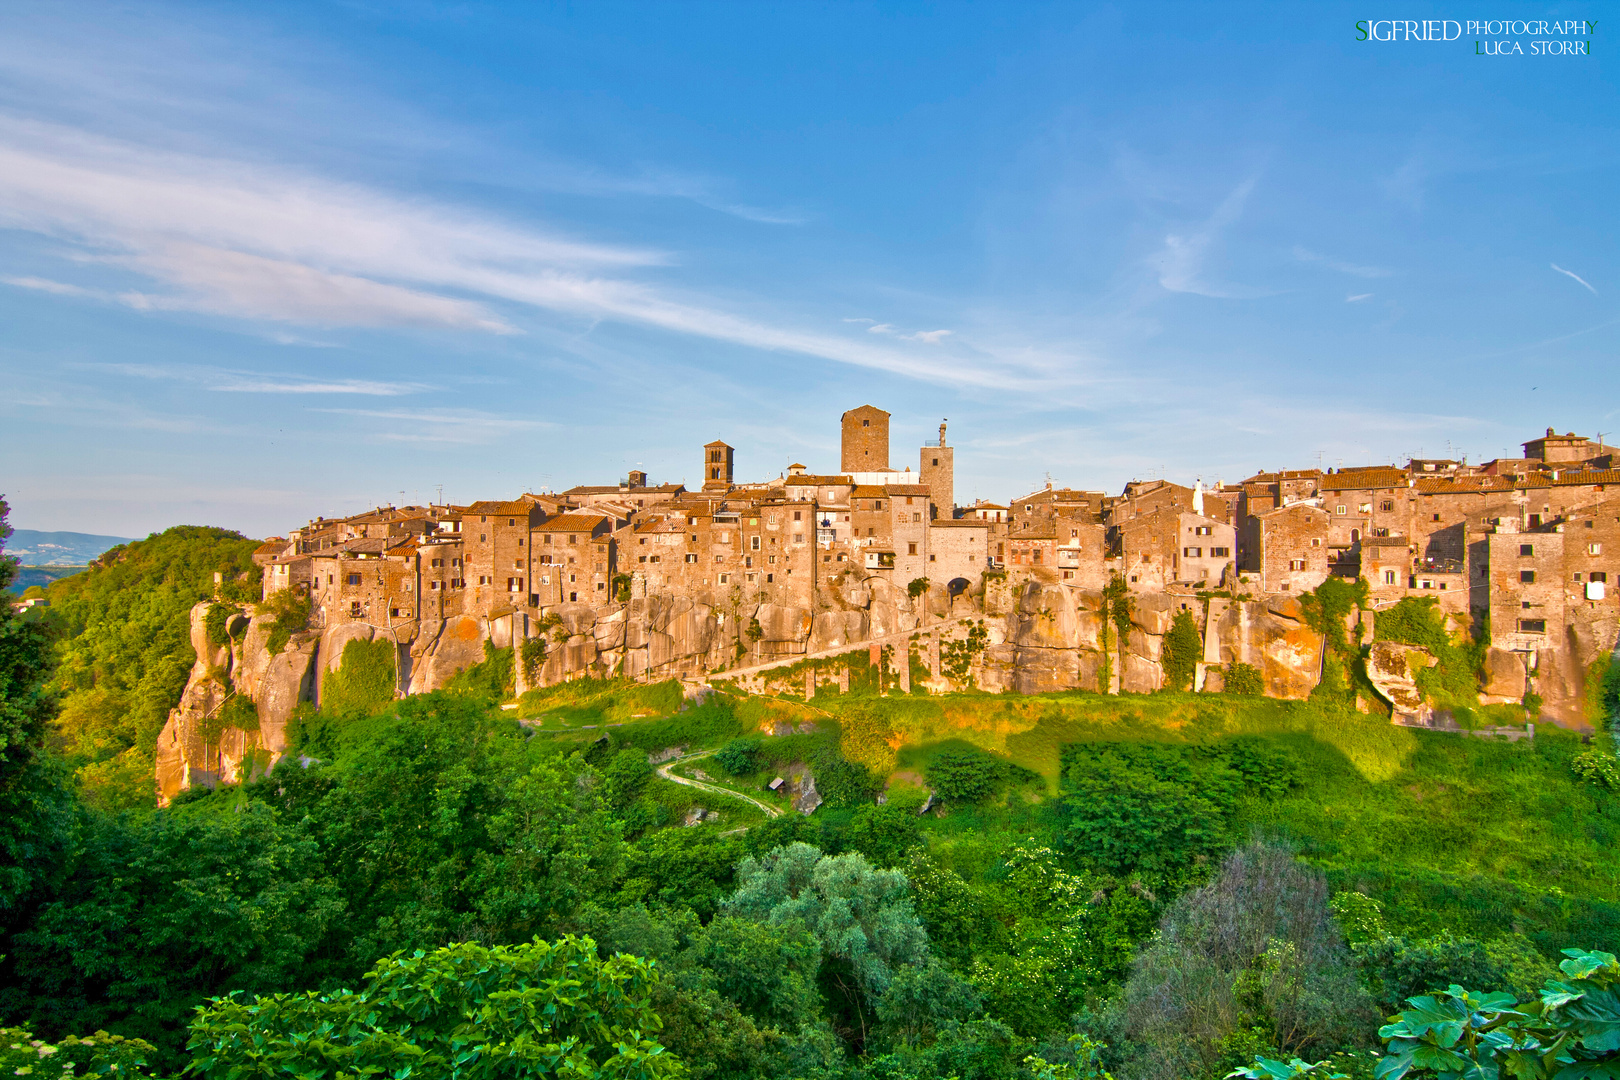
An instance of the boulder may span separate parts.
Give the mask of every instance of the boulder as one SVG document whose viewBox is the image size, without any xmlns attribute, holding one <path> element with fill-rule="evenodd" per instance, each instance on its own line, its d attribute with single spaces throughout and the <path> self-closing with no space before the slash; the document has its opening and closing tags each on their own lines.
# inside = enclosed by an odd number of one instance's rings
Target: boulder
<svg viewBox="0 0 1620 1080">
<path fill-rule="evenodd" d="M 1367 673 L 1374 687 L 1393 707 L 1392 719 L 1398 723 L 1427 725 L 1433 717 L 1433 710 L 1423 700 L 1415 684 L 1415 673 L 1438 662 L 1436 657 L 1421 647 L 1391 642 L 1375 642 L 1371 647 L 1367 665 Z"/>
<path fill-rule="evenodd" d="M 1157 594 L 1133 594 L 1131 616 L 1133 625 L 1148 635 L 1161 636 L 1169 632 L 1178 601 L 1170 595 L 1159 593 Z"/>
</svg>

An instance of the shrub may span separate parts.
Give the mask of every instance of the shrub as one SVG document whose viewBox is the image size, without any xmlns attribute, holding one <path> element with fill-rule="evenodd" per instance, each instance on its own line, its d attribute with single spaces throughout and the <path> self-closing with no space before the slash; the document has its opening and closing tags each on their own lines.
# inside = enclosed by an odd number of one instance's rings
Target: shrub
<svg viewBox="0 0 1620 1080">
<path fill-rule="evenodd" d="M 759 768 L 760 740 L 751 738 L 739 738 L 731 741 L 714 754 L 715 760 L 733 776 L 740 776 L 752 773 Z"/>
<path fill-rule="evenodd" d="M 210 644 L 217 648 L 225 646 L 230 640 L 227 627 L 230 620 L 241 613 L 240 609 L 230 605 L 218 602 L 210 604 L 204 618 L 205 633 Z"/>
<path fill-rule="evenodd" d="M 981 803 L 993 796 L 1006 784 L 1034 779 L 1036 774 L 1014 763 L 973 748 L 943 750 L 925 768 L 925 776 L 939 798 L 948 802 L 965 803 Z"/>
<path fill-rule="evenodd" d="M 539 679 L 541 670 L 547 657 L 547 643 L 544 636 L 537 636 L 524 639 L 520 647 L 520 656 L 526 684 L 531 686 Z"/>
<path fill-rule="evenodd" d="M 1240 662 L 1233 662 L 1225 667 L 1222 692 L 1235 695 L 1260 695 L 1264 693 L 1264 682 L 1260 671 L 1255 666 Z"/>
<path fill-rule="evenodd" d="M 1434 597 L 1404 599 L 1379 615 L 1375 629 L 1375 640 L 1397 642 L 1422 647 L 1436 657 L 1437 663 L 1416 673 L 1414 677 L 1418 690 L 1430 701 L 1443 706 L 1474 706 L 1478 700 L 1478 672 L 1483 661 L 1485 646 L 1482 641 L 1460 646 L 1454 643 L 1446 628 L 1446 619 Z"/>
<path fill-rule="evenodd" d="M 1355 1042 L 1376 1020 L 1367 995 L 1357 982 L 1349 953 L 1329 913 L 1327 880 L 1283 850 L 1254 844 L 1231 854 L 1209 885 L 1185 894 L 1164 914 L 1160 935 L 1139 956 L 1125 987 L 1123 1003 L 1131 1035 L 1143 1044 L 1129 1075 L 1142 1080 L 1167 1080 L 1208 1075 L 1239 1033 L 1252 1028 L 1268 1047 L 1282 1054 L 1323 1053 Z"/>
<path fill-rule="evenodd" d="M 1595 748 L 1583 752 L 1572 759 L 1570 764 L 1575 773 L 1584 780 L 1613 791 L 1620 792 L 1620 762 L 1613 756 Z"/>
<path fill-rule="evenodd" d="M 275 620 L 268 633 L 266 647 L 271 656 L 277 655 L 284 650 L 293 634 L 305 630 L 312 611 L 312 598 L 307 595 L 300 595 L 290 589 L 283 589 L 275 592 L 261 605 L 261 609 L 275 616 Z"/>
<path fill-rule="evenodd" d="M 649 961 L 622 954 L 600 961 L 592 940 L 571 938 L 491 948 L 467 942 L 408 956 L 398 953 L 376 963 L 362 990 L 218 998 L 200 1010 L 191 1026 L 192 1072 L 209 1080 L 275 1073 L 320 1078 L 373 1074 L 509 1078 L 635 1076 L 649 1079 L 681 1075 L 681 1066 L 650 1036 L 662 1026 L 648 999 L 656 978 Z"/>
</svg>

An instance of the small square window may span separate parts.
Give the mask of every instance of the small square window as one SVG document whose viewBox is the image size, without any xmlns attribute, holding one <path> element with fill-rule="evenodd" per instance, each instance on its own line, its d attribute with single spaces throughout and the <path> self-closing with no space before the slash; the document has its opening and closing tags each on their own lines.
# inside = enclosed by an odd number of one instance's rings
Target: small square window
<svg viewBox="0 0 1620 1080">
<path fill-rule="evenodd" d="M 1534 554 L 1534 547 L 1530 544 L 1521 544 L 1519 547 L 1519 555 L 1522 557 L 1532 557 Z"/>
<path fill-rule="evenodd" d="M 1534 583 L 1536 579 L 1536 572 L 1532 570 L 1520 571 L 1519 578 L 1521 583 Z"/>
</svg>

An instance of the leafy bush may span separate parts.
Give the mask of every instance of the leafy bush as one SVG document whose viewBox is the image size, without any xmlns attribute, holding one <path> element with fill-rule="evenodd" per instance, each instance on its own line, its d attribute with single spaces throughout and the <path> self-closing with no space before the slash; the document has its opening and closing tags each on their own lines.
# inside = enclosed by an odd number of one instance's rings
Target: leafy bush
<svg viewBox="0 0 1620 1080">
<path fill-rule="evenodd" d="M 1253 666 L 1240 662 L 1234 662 L 1227 665 L 1224 671 L 1223 692 L 1235 695 L 1260 695 L 1264 693 L 1264 682 L 1261 672 Z"/>
<path fill-rule="evenodd" d="M 205 634 L 209 643 L 216 648 L 224 647 L 230 639 L 227 629 L 228 624 L 231 619 L 241 614 L 241 609 L 228 604 L 216 602 L 209 605 L 204 617 Z"/>
<path fill-rule="evenodd" d="M 1614 756 L 1600 749 L 1594 748 L 1583 752 L 1572 759 L 1570 763 L 1574 772 L 1584 780 L 1612 791 L 1620 792 L 1620 763 Z"/>
<path fill-rule="evenodd" d="M 752 773 L 758 769 L 761 744 L 757 738 L 741 738 L 732 740 L 714 754 L 715 760 L 733 776 L 740 776 Z"/>
<path fill-rule="evenodd" d="M 552 943 L 488 947 L 466 942 L 408 956 L 397 953 L 381 961 L 367 974 L 363 990 L 259 996 L 248 1002 L 233 996 L 218 999 L 200 1011 L 191 1028 L 192 1071 L 208 1080 L 231 1080 L 244 1075 L 289 1074 L 310 1078 L 334 1078 L 364 1074 L 453 1076 L 469 1078 L 574 1077 L 677 1077 L 682 1067 L 652 1036 L 662 1026 L 648 999 L 656 978 L 649 961 L 625 955 L 599 960 L 594 942 L 569 936 Z"/>
<path fill-rule="evenodd" d="M 1203 653 L 1202 640 L 1193 617 L 1189 611 L 1182 610 L 1176 613 L 1169 633 L 1165 636 L 1163 646 L 1163 669 L 1167 688 L 1176 691 L 1186 691 L 1191 686 L 1196 670 L 1196 665 L 1201 661 Z"/>
<path fill-rule="evenodd" d="M 83 1075 L 113 1076 L 138 1078 L 151 1076 L 148 1067 L 158 1054 L 156 1048 L 144 1041 L 98 1031 L 92 1036 L 82 1037 L 70 1036 L 54 1044 L 36 1038 L 25 1028 L 0 1027 L 0 1076 L 55 1075 L 68 1078 Z"/>
<path fill-rule="evenodd" d="M 1086 743 L 1064 746 L 1061 756 L 1063 789 L 1068 793 L 1061 804 L 1064 823 L 1060 841 L 1069 853 L 1108 873 L 1128 876 L 1137 872 L 1174 880 L 1213 857 L 1226 842 L 1226 819 L 1241 794 L 1280 797 L 1299 784 L 1299 765 L 1290 754 L 1256 738 L 1238 738 L 1214 744 L 1182 746 L 1142 743 Z"/>
<path fill-rule="evenodd" d="M 864 764 L 848 761 L 834 745 L 824 745 L 813 758 L 812 767 L 817 789 L 831 809 L 850 808 L 872 802 L 881 788 L 881 781 Z"/>
<path fill-rule="evenodd" d="M 1489 944 L 1445 933 L 1426 940 L 1410 941 L 1398 936 L 1356 945 L 1355 950 L 1367 984 L 1381 1012 L 1390 1013 L 1414 995 L 1442 990 L 1453 984 L 1495 986 L 1528 995 L 1541 980 L 1552 974 L 1551 966 L 1522 939 L 1507 939 Z"/>
<path fill-rule="evenodd" d="M 313 605 L 312 598 L 307 594 L 301 594 L 291 589 L 284 589 L 273 592 L 259 608 L 276 617 L 268 633 L 266 647 L 271 656 L 278 655 L 284 650 L 293 634 L 301 632 L 307 628 Z"/>
<path fill-rule="evenodd" d="M 983 803 L 1009 783 L 1034 779 L 1036 774 L 1014 763 L 973 748 L 944 749 L 923 770 L 928 782 L 940 799 L 951 803 L 974 804 Z"/>
</svg>

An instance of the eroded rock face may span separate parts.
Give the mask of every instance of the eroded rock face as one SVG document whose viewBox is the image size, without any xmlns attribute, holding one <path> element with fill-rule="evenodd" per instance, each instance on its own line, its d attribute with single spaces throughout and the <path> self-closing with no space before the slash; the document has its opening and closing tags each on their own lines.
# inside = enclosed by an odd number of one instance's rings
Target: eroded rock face
<svg viewBox="0 0 1620 1080">
<path fill-rule="evenodd" d="M 1526 670 L 1523 658 L 1517 653 L 1492 647 L 1487 650 L 1484 665 L 1484 679 L 1483 694 L 1509 701 L 1520 701 L 1526 692 Z"/>
<path fill-rule="evenodd" d="M 442 688 L 455 674 L 484 660 L 485 628 L 481 620 L 473 616 L 453 616 L 443 620 L 425 620 L 410 650 L 409 694 L 422 693 Z M 322 653 L 327 659 L 322 668 L 336 668 L 329 653 Z"/>
<path fill-rule="evenodd" d="M 1393 720 L 1399 723 L 1427 725 L 1433 716 L 1433 709 L 1424 702 L 1415 684 L 1415 673 L 1438 662 L 1428 650 L 1420 647 L 1391 642 L 1375 642 L 1371 647 L 1367 665 L 1367 673 L 1374 687 L 1393 706 Z"/>
<path fill-rule="evenodd" d="M 925 599 L 913 600 L 902 585 L 851 567 L 816 595 L 814 609 L 787 604 L 745 602 L 739 593 L 712 597 L 646 593 L 644 582 L 628 603 L 599 609 L 580 603 L 548 609 L 546 660 L 535 673 L 534 685 L 550 685 L 583 674 L 650 680 L 679 678 L 700 691 L 709 674 L 809 654 L 826 655 L 863 647 L 874 639 L 918 631 Z M 286 747 L 286 724 L 299 701 L 319 699 L 326 674 L 338 668 L 347 642 L 387 636 L 399 646 L 401 679 L 411 694 L 439 689 L 458 673 L 486 659 L 485 642 L 517 647 L 540 630 L 534 613 L 509 610 L 490 620 L 458 615 L 380 631 L 362 623 L 296 636 L 278 656 L 270 657 L 266 644 L 273 622 L 269 615 L 251 617 L 236 652 L 207 646 L 204 605 L 197 605 L 190 630 L 200 658 L 181 705 L 165 730 L 158 773 L 170 796 L 192 775 L 201 783 L 234 776 L 255 750 L 278 756 Z M 1103 690 L 1105 629 L 1100 595 L 1064 584 L 1016 578 L 987 580 L 982 596 L 941 597 L 925 631 L 933 632 L 933 617 L 971 615 L 983 602 L 984 647 L 966 676 L 987 690 L 1030 694 L 1071 689 Z M 1206 667 L 1242 661 L 1260 669 L 1268 696 L 1303 698 L 1320 678 L 1322 640 L 1303 623 L 1297 598 L 1279 597 L 1262 602 L 1211 601 L 1207 621 L 1200 606 Z M 1149 693 L 1162 687 L 1161 647 L 1177 611 L 1193 598 L 1178 594 L 1133 595 L 1132 626 L 1122 653 L 1110 642 L 1110 667 L 1118 689 Z M 197 732 L 208 711 L 229 688 L 207 685 L 226 669 L 233 687 L 251 696 L 259 709 L 259 732 L 229 734 L 204 747 Z M 954 686 L 940 666 L 938 639 L 919 645 L 935 675 L 926 684 L 942 691 Z M 1554 693 L 1574 697 L 1580 673 L 1560 675 Z M 966 628 L 956 624 L 945 635 L 960 639 Z M 1549 664 L 1543 674 L 1550 684 L 1557 670 Z M 896 663 L 904 663 L 904 645 L 896 646 Z M 812 777 L 805 797 L 816 803 Z M 1205 687 L 1219 689 L 1219 675 Z"/>
</svg>

